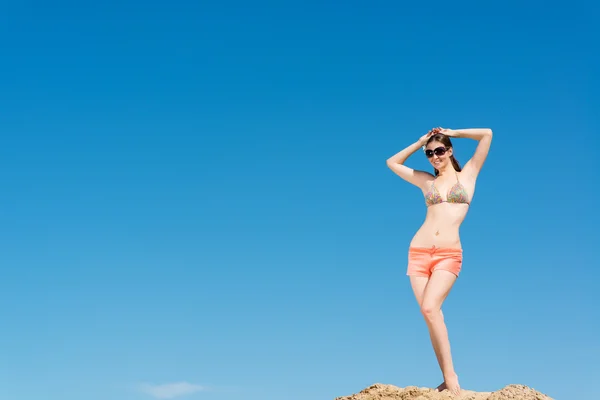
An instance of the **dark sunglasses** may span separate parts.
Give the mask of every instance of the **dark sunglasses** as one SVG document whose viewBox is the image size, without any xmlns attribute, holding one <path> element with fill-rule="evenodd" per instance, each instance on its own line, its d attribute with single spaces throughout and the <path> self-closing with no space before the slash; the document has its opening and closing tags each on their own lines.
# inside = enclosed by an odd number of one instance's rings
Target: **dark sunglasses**
<svg viewBox="0 0 600 400">
<path fill-rule="evenodd" d="M 429 158 L 433 157 L 434 154 L 439 157 L 445 154 L 447 150 L 447 148 L 442 146 L 443 147 L 438 147 L 433 150 L 427 149 L 425 152 L 426 157 Z"/>
</svg>

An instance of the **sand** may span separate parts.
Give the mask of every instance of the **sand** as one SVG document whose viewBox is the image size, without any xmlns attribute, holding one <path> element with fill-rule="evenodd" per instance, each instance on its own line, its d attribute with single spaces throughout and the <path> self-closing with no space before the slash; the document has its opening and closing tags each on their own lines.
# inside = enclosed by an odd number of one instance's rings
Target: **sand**
<svg viewBox="0 0 600 400">
<path fill-rule="evenodd" d="M 500 390 L 493 392 L 479 392 L 464 390 L 463 389 L 461 395 L 455 397 L 446 390 L 438 392 L 434 389 L 411 386 L 403 388 L 391 385 L 379 384 L 375 384 L 353 395 L 344 397 L 338 397 L 334 400 L 553 400 L 553 399 L 533 389 L 523 385 L 514 384 L 508 385 Z"/>
</svg>

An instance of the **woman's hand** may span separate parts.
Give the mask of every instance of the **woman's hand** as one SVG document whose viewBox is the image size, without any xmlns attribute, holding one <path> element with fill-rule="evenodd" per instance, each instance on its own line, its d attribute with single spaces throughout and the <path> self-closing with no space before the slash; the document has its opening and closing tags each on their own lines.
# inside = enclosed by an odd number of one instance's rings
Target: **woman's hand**
<svg viewBox="0 0 600 400">
<path fill-rule="evenodd" d="M 424 146 L 429 138 L 432 134 L 432 131 L 429 131 L 429 132 L 422 136 L 418 141 L 418 142 L 420 146 Z"/>
<path fill-rule="evenodd" d="M 452 137 L 456 137 L 458 136 L 458 132 L 454 130 L 450 129 L 442 128 L 440 127 L 436 129 L 438 129 L 438 133 L 444 134 L 445 136 Z"/>
<path fill-rule="evenodd" d="M 437 133 L 440 128 L 434 128 L 420 138 L 418 142 L 421 146 L 424 146 L 429 138 Z"/>
<path fill-rule="evenodd" d="M 437 134 L 442 134 L 449 137 L 458 137 L 458 131 L 450 129 L 438 127 L 432 129 L 426 134 L 421 137 L 418 142 L 421 146 L 424 146 L 429 138 L 434 135 Z"/>
</svg>

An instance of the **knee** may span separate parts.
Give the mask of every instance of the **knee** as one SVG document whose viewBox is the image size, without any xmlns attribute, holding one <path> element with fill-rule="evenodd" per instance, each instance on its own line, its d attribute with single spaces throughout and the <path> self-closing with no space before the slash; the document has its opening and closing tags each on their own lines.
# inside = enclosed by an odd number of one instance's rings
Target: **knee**
<svg viewBox="0 0 600 400">
<path fill-rule="evenodd" d="M 432 320 L 443 319 L 443 315 L 441 310 L 440 308 L 430 304 L 424 303 L 423 303 L 420 310 L 424 317 L 428 320 Z"/>
</svg>

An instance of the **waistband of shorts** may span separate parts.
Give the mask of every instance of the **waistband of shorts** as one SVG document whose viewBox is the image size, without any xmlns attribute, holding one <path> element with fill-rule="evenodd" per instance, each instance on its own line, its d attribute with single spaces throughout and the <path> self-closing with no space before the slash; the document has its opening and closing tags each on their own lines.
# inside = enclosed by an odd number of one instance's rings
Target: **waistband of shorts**
<svg viewBox="0 0 600 400">
<path fill-rule="evenodd" d="M 432 253 L 441 254 L 462 254 L 463 252 L 462 248 L 439 247 L 435 246 L 427 247 L 409 246 L 409 252 L 416 253 L 421 253 L 434 254 Z"/>
</svg>

